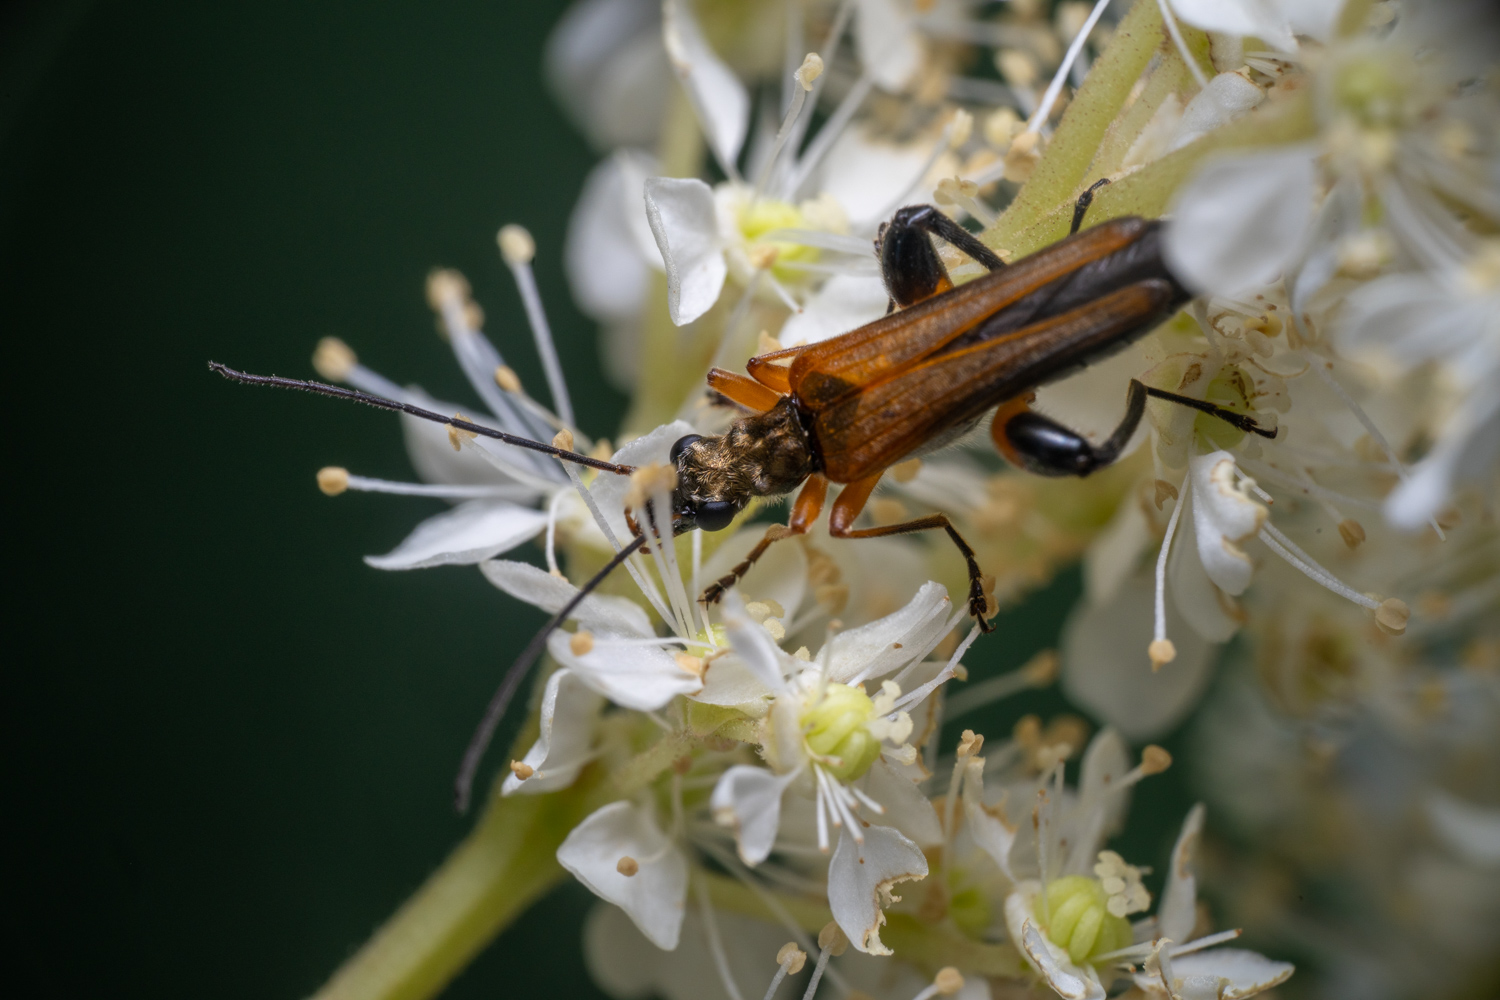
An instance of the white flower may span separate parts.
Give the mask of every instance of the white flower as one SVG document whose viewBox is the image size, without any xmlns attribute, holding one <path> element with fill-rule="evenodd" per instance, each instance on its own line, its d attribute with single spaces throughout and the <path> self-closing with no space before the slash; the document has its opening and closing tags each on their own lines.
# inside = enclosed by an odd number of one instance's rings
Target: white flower
<svg viewBox="0 0 1500 1000">
<path fill-rule="evenodd" d="M 729 177 L 737 176 L 735 165 L 748 128 L 750 101 L 744 86 L 716 54 L 703 36 L 690 6 L 682 0 L 666 0 L 663 4 L 663 36 L 669 59 L 693 107 L 711 149 Z"/>
<path fill-rule="evenodd" d="M 604 700 L 595 688 L 573 671 L 565 668 L 555 671 L 548 679 L 539 710 L 539 736 L 502 784 L 502 795 L 518 793 L 535 794 L 553 791 L 571 784 L 587 761 L 594 734 L 594 724 Z"/>
<path fill-rule="evenodd" d="M 1434 447 L 1387 499 L 1385 510 L 1390 523 L 1407 530 L 1417 529 L 1446 508 L 1457 485 L 1468 482 L 1484 487 L 1492 484 L 1500 459 L 1500 317 L 1500 242 L 1483 243 L 1463 264 L 1428 273 L 1394 274 L 1375 280 L 1351 293 L 1339 333 L 1341 343 L 1354 351 L 1381 353 L 1408 370 L 1426 361 L 1439 361 L 1458 398 Z"/>
<path fill-rule="evenodd" d="M 1170 0 L 1172 10 L 1184 21 L 1204 30 L 1239 36 L 1254 36 L 1285 52 L 1294 52 L 1297 46 L 1294 34 L 1307 35 L 1325 41 L 1331 34 L 1344 4 L 1339 0 Z"/>
<path fill-rule="evenodd" d="M 910 713 L 956 672 L 966 641 L 945 664 L 926 664 L 925 657 L 961 620 L 941 586 L 930 582 L 902 609 L 880 620 L 835 635 L 813 659 L 788 656 L 777 647 L 766 627 L 751 620 L 731 595 L 725 611 L 725 627 L 747 676 L 734 685 L 732 699 L 742 706 L 752 692 L 769 703 L 763 751 L 771 770 L 739 764 L 728 769 L 717 783 L 710 802 L 717 821 L 734 829 L 740 859 L 751 867 L 766 860 L 781 833 L 782 798 L 787 789 L 798 788 L 814 797 L 818 848 L 828 852 L 832 825 L 838 839 L 829 867 L 828 895 L 835 919 L 859 951 L 888 954 L 878 935 L 892 883 L 925 876 L 928 867 L 919 845 L 941 840 L 933 809 L 902 769 L 914 763 L 916 750 L 905 742 L 914 731 Z M 880 693 L 873 698 L 864 693 L 864 684 L 880 681 Z M 879 816 L 885 825 L 869 825 L 860 814 Z M 716 700 L 712 684 L 699 700 Z M 903 695 L 903 681 L 912 689 Z"/>
<path fill-rule="evenodd" d="M 660 31 L 662 5 L 656 0 L 582 0 L 569 8 L 549 38 L 544 58 L 548 82 L 581 129 L 598 148 L 647 145 L 655 141 L 660 125 L 660 108 L 667 102 L 673 82 Z"/>
<path fill-rule="evenodd" d="M 652 809 L 621 800 L 597 810 L 575 827 L 557 850 L 558 862 L 601 898 L 620 907 L 650 941 L 660 949 L 676 949 L 685 913 L 688 866 L 684 854 L 658 827 Z"/>
<path fill-rule="evenodd" d="M 472 565 L 510 550 L 548 530 L 549 541 L 559 520 L 572 528 L 585 528 L 583 512 L 565 471 L 555 458 L 454 432 L 447 427 L 402 414 L 401 420 L 409 457 L 426 484 L 400 483 L 354 475 L 336 467 L 319 473 L 319 487 L 331 496 L 348 490 L 437 497 L 461 502 L 453 509 L 423 521 L 390 553 L 365 558 L 369 566 L 398 571 L 453 564 Z M 550 441 L 560 420 L 519 390 L 499 351 L 480 331 L 482 314 L 471 300 L 467 282 L 454 271 L 436 271 L 428 278 L 428 296 L 462 369 L 489 412 L 435 400 L 416 388 L 403 388 L 361 364 L 344 342 L 325 337 L 314 356 L 314 365 L 324 378 L 353 385 L 360 390 L 447 414 L 461 413 L 470 421 L 536 440 Z M 528 312 L 537 346 L 545 356 L 553 352 L 550 334 L 537 302 L 535 313 Z M 520 260 L 512 267 L 523 286 L 529 279 L 529 260 Z M 559 408 L 570 410 L 564 386 L 557 385 Z"/>
</svg>

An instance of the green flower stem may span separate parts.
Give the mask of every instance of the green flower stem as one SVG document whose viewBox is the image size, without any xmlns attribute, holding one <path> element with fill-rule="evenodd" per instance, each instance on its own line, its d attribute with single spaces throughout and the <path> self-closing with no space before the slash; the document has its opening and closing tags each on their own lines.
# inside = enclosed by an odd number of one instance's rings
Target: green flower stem
<svg viewBox="0 0 1500 1000">
<path fill-rule="evenodd" d="M 1232 150 L 1283 145 L 1311 139 L 1317 134 L 1317 122 L 1311 94 L 1301 90 L 1284 99 L 1267 103 L 1239 120 L 1214 131 L 1098 191 L 1088 218 L 1092 224 L 1128 214 L 1155 219 L 1168 209 L 1172 195 L 1208 155 Z M 1071 199 L 1062 202 L 1025 229 L 1008 235 L 1006 245 L 1019 258 L 1066 236 L 1074 207 Z"/>
<path fill-rule="evenodd" d="M 493 793 L 477 826 L 405 904 L 334 975 L 316 995 L 316 1000 L 415 1000 L 432 997 L 442 990 L 492 939 L 565 875 L 554 854 L 567 833 L 583 818 L 585 795 L 519 795 L 505 798 Z"/>
<path fill-rule="evenodd" d="M 1149 0 L 1139 0 L 1120 23 L 1107 49 L 1092 66 L 1086 80 L 1067 109 L 1030 178 L 995 225 L 983 238 L 992 246 L 1014 249 L 1008 235 L 1028 228 L 1062 201 L 1069 199 L 1081 183 L 1107 131 L 1128 99 L 1133 87 L 1161 45 L 1165 32 L 1157 5 Z"/>
<path fill-rule="evenodd" d="M 1165 41 L 1160 49 L 1161 63 L 1150 74 L 1141 93 L 1108 129 L 1086 173 L 1087 180 L 1111 176 L 1120 170 L 1128 153 L 1167 98 L 1175 94 L 1184 106 L 1196 90 L 1196 81 L 1174 44 Z M 1181 25 L 1185 42 L 1201 64 L 1208 60 L 1209 42 L 1205 34 L 1186 25 Z M 1211 64 L 1206 71 L 1212 73 Z"/>
</svg>

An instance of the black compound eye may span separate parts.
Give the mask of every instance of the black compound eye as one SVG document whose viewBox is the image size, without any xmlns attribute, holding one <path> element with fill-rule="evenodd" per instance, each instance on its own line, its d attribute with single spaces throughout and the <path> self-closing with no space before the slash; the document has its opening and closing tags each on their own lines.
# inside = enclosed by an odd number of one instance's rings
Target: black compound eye
<svg viewBox="0 0 1500 1000">
<path fill-rule="evenodd" d="M 737 505 L 727 501 L 706 501 L 697 506 L 694 519 L 697 527 L 702 530 L 712 532 L 723 530 L 728 527 L 738 512 Z"/>
<path fill-rule="evenodd" d="M 701 435 L 687 435 L 677 440 L 671 447 L 669 451 L 669 461 L 675 465 L 678 461 L 684 451 L 695 442 L 700 439 Z"/>
</svg>

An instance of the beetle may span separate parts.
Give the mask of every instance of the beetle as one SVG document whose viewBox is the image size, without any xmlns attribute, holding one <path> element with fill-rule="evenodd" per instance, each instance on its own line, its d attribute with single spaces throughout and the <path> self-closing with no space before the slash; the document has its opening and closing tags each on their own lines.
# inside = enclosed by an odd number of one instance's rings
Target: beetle
<svg viewBox="0 0 1500 1000">
<path fill-rule="evenodd" d="M 718 436 L 684 436 L 670 450 L 678 481 L 672 500 L 676 530 L 725 528 L 752 497 L 781 496 L 800 488 L 786 526 L 775 526 L 730 573 L 712 584 L 701 599 L 716 602 L 777 539 L 807 532 L 818 520 L 832 482 L 843 485 L 829 512 L 829 532 L 838 538 L 868 538 L 942 529 L 957 546 L 968 568 L 970 613 L 989 632 L 982 575 L 972 549 L 942 512 L 879 527 L 855 528 L 856 521 L 885 470 L 903 461 L 936 450 L 966 434 L 992 409 L 991 436 L 1005 458 L 1034 474 L 1086 476 L 1116 460 L 1140 423 L 1148 395 L 1211 413 L 1243 430 L 1276 437 L 1250 417 L 1130 380 L 1122 422 L 1099 444 L 1028 407 L 1038 387 L 1115 353 L 1155 328 L 1192 297 L 1162 261 L 1162 222 L 1129 215 L 1079 232 L 1099 182 L 1077 199 L 1069 237 L 1010 265 L 962 227 L 929 205 L 903 207 L 880 231 L 876 248 L 891 303 L 886 316 L 839 337 L 753 357 L 744 376 L 715 368 L 707 375 L 710 388 L 751 411 Z M 987 274 L 956 288 L 932 243 L 936 235 L 988 269 Z"/>
<path fill-rule="evenodd" d="M 991 631 L 982 575 L 973 550 L 942 512 L 882 527 L 855 528 L 855 523 L 884 472 L 898 463 L 943 447 L 969 432 L 990 410 L 992 441 L 1009 461 L 1035 474 L 1086 476 L 1116 460 L 1141 422 L 1147 397 L 1161 398 L 1211 414 L 1244 431 L 1274 439 L 1276 432 L 1224 407 L 1129 381 L 1122 420 L 1108 438 L 1097 443 L 1028 407 L 1037 388 L 1118 351 L 1151 331 L 1192 297 L 1162 260 L 1162 222 L 1128 215 L 1079 231 L 1099 182 L 1078 197 L 1068 237 L 1009 265 L 968 231 L 930 205 L 905 206 L 881 227 L 875 244 L 890 303 L 886 316 L 840 336 L 753 357 L 742 374 L 712 368 L 707 379 L 710 390 L 748 410 L 720 435 L 685 435 L 668 452 L 677 477 L 670 500 L 670 532 L 724 530 L 755 497 L 778 497 L 798 491 L 786 525 L 775 525 L 732 571 L 709 586 L 700 599 L 711 604 L 739 580 L 776 540 L 810 531 L 822 513 L 831 483 L 844 486 L 829 509 L 829 534 L 841 538 L 869 538 L 943 529 L 961 553 L 969 574 L 969 610 L 980 629 Z M 307 391 L 405 413 L 613 474 L 630 475 L 636 469 L 378 396 L 323 383 L 247 374 L 210 361 L 210 369 L 236 381 Z M 647 535 L 626 512 L 633 535 L 607 564 L 544 626 L 506 674 L 464 756 L 455 786 L 462 811 L 480 758 L 507 705 L 549 636 L 609 573 L 646 544 Z M 989 273 L 955 287 L 931 240 L 940 238 L 986 268 Z"/>
</svg>

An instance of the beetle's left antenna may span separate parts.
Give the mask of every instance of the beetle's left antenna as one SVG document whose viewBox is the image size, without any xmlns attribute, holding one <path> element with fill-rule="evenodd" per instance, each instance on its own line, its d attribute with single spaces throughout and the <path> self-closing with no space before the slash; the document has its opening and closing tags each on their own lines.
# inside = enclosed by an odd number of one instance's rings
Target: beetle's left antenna
<svg viewBox="0 0 1500 1000">
<path fill-rule="evenodd" d="M 606 461 L 521 436 L 514 435 L 456 417 L 447 416 L 407 403 L 355 390 L 313 381 L 251 374 L 236 370 L 212 360 L 207 364 L 211 370 L 233 381 L 254 385 L 297 390 L 403 413 L 522 448 L 547 454 L 568 462 L 627 476 L 635 471 L 635 467 Z"/>
<path fill-rule="evenodd" d="M 644 544 L 645 534 L 637 534 L 597 573 L 547 622 L 508 670 L 492 698 L 463 756 L 455 782 L 455 804 L 459 813 L 466 813 L 470 801 L 473 781 L 481 760 L 497 726 L 521 681 L 544 649 L 551 633 L 568 619 L 589 594 L 597 588 L 609 574 Z"/>
</svg>

